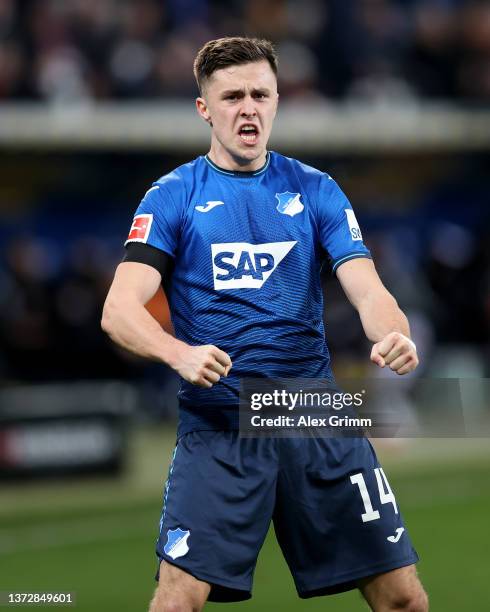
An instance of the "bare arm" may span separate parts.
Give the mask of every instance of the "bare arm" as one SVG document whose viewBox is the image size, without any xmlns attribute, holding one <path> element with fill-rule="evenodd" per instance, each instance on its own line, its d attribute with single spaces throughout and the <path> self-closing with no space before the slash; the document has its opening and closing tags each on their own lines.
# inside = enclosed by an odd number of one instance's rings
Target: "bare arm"
<svg viewBox="0 0 490 612">
<path fill-rule="evenodd" d="M 377 273 L 372 261 L 366 258 L 358 258 L 346 262 L 337 268 L 337 276 L 349 300 L 358 311 L 365 334 L 374 344 L 371 354 L 371 360 L 381 367 L 387 365 L 399 374 L 405 374 L 415 369 L 418 365 L 418 361 L 415 344 L 410 340 L 410 331 L 407 318 L 401 310 L 393 296 L 387 291 Z"/>
<path fill-rule="evenodd" d="M 145 304 L 153 297 L 161 283 L 161 275 L 156 269 L 145 264 L 133 262 L 124 262 L 118 266 L 114 279 L 105 302 L 101 324 L 103 329 L 116 343 L 137 355 L 167 364 L 187 381 L 208 388 L 220 380 L 220 376 L 226 376 L 231 368 L 231 361 L 228 355 L 213 345 L 197 346 L 190 346 L 167 333 L 145 308 Z"/>
</svg>

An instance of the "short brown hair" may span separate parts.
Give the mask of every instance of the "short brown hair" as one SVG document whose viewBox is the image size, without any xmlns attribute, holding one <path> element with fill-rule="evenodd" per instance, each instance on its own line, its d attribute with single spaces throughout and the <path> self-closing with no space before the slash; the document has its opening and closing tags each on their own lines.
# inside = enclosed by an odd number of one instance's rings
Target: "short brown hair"
<svg viewBox="0 0 490 612">
<path fill-rule="evenodd" d="M 203 84 L 215 71 L 233 65 L 238 65 L 265 60 L 267 60 L 276 77 L 278 60 L 277 55 L 272 43 L 265 39 L 242 37 L 236 37 L 227 37 L 209 41 L 199 50 L 194 62 L 194 73 L 198 86 L 200 92 L 202 93 Z"/>
</svg>

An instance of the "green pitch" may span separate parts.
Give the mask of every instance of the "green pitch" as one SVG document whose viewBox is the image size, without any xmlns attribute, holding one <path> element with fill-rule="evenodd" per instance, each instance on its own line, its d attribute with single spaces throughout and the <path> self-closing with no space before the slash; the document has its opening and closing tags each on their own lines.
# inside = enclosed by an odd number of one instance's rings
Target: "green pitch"
<svg viewBox="0 0 490 612">
<path fill-rule="evenodd" d="M 41 591 L 76 591 L 78 612 L 145 612 L 154 586 L 152 577 L 156 568 L 153 551 L 160 511 L 160 490 L 167 474 L 154 471 L 158 463 L 164 467 L 171 454 L 172 435 L 164 430 L 156 432 L 140 432 L 133 441 L 135 458 L 126 477 L 113 481 L 87 480 L 69 484 L 3 486 L 0 492 L 0 590 Z M 488 441 L 419 441 L 414 448 L 387 453 L 383 463 L 421 558 L 419 572 L 430 595 L 431 611 L 458 612 L 463 609 L 481 611 L 490 609 L 490 532 L 488 526 L 490 511 L 490 451 Z M 261 552 L 255 576 L 254 598 L 248 602 L 227 605 L 209 604 L 207 610 L 320 611 L 354 612 L 367 609 L 357 592 L 305 601 L 297 599 L 292 580 L 271 532 Z"/>
</svg>

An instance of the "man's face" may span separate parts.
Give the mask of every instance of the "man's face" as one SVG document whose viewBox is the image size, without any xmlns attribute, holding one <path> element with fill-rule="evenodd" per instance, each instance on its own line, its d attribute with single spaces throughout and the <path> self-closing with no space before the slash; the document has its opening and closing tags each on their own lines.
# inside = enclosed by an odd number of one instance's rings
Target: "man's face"
<svg viewBox="0 0 490 612">
<path fill-rule="evenodd" d="M 202 98 L 198 98 L 196 102 L 199 114 L 212 125 L 211 155 L 214 162 L 227 168 L 244 170 L 248 169 L 255 170 L 264 163 L 266 148 L 277 108 L 278 98 L 276 77 L 268 62 L 268 60 L 232 66 L 215 71 L 205 85 Z"/>
</svg>

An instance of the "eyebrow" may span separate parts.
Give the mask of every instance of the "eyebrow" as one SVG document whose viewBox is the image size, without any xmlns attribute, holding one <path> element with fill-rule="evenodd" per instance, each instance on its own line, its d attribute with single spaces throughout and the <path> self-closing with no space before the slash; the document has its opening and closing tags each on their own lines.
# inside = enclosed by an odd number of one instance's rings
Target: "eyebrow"
<svg viewBox="0 0 490 612">
<path fill-rule="evenodd" d="M 243 95 L 245 90 L 241 89 L 235 89 L 233 90 L 226 90 L 221 93 L 221 97 L 226 97 L 232 95 Z M 251 93 L 254 94 L 270 94 L 270 90 L 267 88 L 253 88 Z"/>
</svg>

